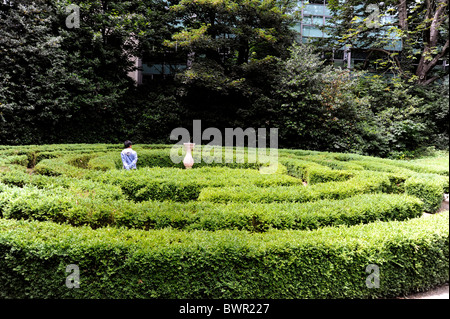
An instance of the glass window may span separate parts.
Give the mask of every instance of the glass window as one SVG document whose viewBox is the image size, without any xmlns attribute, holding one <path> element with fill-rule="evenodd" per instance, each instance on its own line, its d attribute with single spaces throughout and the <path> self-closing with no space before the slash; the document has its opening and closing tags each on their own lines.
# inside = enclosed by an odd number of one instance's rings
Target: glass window
<svg viewBox="0 0 450 319">
<path fill-rule="evenodd" d="M 308 25 L 315 25 L 319 26 L 323 25 L 323 16 L 304 16 L 303 23 L 303 24 Z"/>
<path fill-rule="evenodd" d="M 302 35 L 305 37 L 321 37 L 323 36 L 323 32 L 317 28 L 312 26 L 303 26 L 303 30 Z"/>
<path fill-rule="evenodd" d="M 326 6 L 324 6 L 324 15 L 329 16 L 333 15 L 332 14 L 331 10 Z"/>
<path fill-rule="evenodd" d="M 301 29 L 300 24 L 295 24 L 292 28 L 293 30 L 297 32 L 301 32 Z"/>
<path fill-rule="evenodd" d="M 306 5 L 303 12 L 305 13 L 303 14 L 314 15 L 324 15 L 324 5 L 319 5 L 309 4 L 307 5 Z"/>
<path fill-rule="evenodd" d="M 336 50 L 334 53 L 334 59 L 338 59 L 342 60 L 344 57 L 344 51 L 342 50 Z"/>
<path fill-rule="evenodd" d="M 315 25 L 323 25 L 324 23 L 324 21 L 323 16 L 313 16 L 312 19 L 312 24 Z"/>
</svg>

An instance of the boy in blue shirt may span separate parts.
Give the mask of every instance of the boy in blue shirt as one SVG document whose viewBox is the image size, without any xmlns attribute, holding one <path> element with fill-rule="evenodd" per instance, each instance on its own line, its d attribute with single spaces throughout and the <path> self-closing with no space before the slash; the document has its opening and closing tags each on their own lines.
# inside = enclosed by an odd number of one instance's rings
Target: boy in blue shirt
<svg viewBox="0 0 450 319">
<path fill-rule="evenodd" d="M 136 165 L 138 157 L 137 158 L 137 153 L 133 150 L 132 149 L 132 142 L 128 140 L 124 142 L 125 149 L 121 152 L 121 157 L 123 164 L 123 168 L 127 170 L 132 169 L 136 169 Z"/>
</svg>

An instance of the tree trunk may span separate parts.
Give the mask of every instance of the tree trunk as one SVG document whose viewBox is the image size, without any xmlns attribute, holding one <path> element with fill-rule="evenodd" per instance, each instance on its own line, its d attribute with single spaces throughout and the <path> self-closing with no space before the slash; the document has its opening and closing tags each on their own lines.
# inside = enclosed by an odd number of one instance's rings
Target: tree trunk
<svg viewBox="0 0 450 319">
<path fill-rule="evenodd" d="M 408 29 L 408 22 L 407 18 L 408 16 L 407 5 L 407 1 L 405 0 L 400 0 L 398 6 L 398 8 L 399 24 L 402 31 L 407 31 Z"/>
<path fill-rule="evenodd" d="M 248 40 L 241 40 L 240 43 L 240 45 L 238 53 L 238 59 L 237 64 L 240 65 L 244 64 L 244 63 L 248 62 L 249 54 L 249 45 Z"/>
<path fill-rule="evenodd" d="M 448 15 L 446 12 L 448 4 L 448 0 L 439 0 L 435 3 L 431 0 L 427 0 L 427 6 L 426 19 L 428 20 L 426 29 L 424 30 L 423 39 L 425 46 L 422 52 L 418 67 L 416 68 L 417 83 L 423 85 L 428 85 L 440 77 L 430 75 L 432 71 L 438 63 L 441 58 L 446 54 L 449 48 L 449 40 L 447 40 L 441 50 L 437 52 L 432 52 L 438 49 L 438 43 L 440 35 L 440 27 Z"/>
</svg>

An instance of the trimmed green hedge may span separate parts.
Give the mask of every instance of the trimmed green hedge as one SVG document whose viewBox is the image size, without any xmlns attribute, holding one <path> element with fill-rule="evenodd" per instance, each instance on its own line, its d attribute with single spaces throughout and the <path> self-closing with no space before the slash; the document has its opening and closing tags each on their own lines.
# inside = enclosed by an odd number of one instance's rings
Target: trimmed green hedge
<svg viewBox="0 0 450 319">
<path fill-rule="evenodd" d="M 254 231 L 266 231 L 271 228 L 284 229 L 314 229 L 326 226 L 347 225 L 372 222 L 378 220 L 401 220 L 422 216 L 423 204 L 418 198 L 401 195 L 375 194 L 358 196 L 342 200 L 320 201 L 302 204 L 295 203 L 273 204 L 248 204 L 244 203 L 216 204 L 204 202 L 177 203 L 167 202 L 151 202 L 135 203 L 127 201 L 103 201 L 98 198 L 71 195 L 61 188 L 47 191 L 27 187 L 25 188 L 5 188 L 0 191 L 0 217 L 18 219 L 45 220 L 66 223 L 76 226 L 88 225 L 94 228 L 108 226 L 147 229 L 157 229 L 168 227 L 188 230 L 199 229 L 214 231 L 221 229 L 236 229 Z"/>
<path fill-rule="evenodd" d="M 298 159 L 308 161 L 322 165 L 333 169 L 340 170 L 362 170 L 364 169 L 361 165 L 354 163 L 346 161 L 338 160 L 335 158 L 335 154 L 329 153 L 324 152 L 319 154 L 313 155 L 300 156 Z"/>
<path fill-rule="evenodd" d="M 22 187 L 26 185 L 33 185 L 43 188 L 57 186 L 68 187 L 68 185 L 80 185 L 81 190 L 86 185 L 92 185 L 100 189 L 119 188 L 131 199 L 135 201 L 156 200 L 188 201 L 197 199 L 202 188 L 210 186 L 215 187 L 234 185 L 253 185 L 260 187 L 275 185 L 294 185 L 301 184 L 301 180 L 282 174 L 262 174 L 256 170 L 234 169 L 223 167 L 210 168 L 206 167 L 193 170 L 162 168 L 147 168 L 129 171 L 123 170 L 113 170 L 105 172 L 95 171 L 89 171 L 84 174 L 85 179 L 80 179 L 75 177 L 51 176 L 35 174 L 31 175 L 18 171 L 6 172 L 0 176 L 0 181 L 6 184 Z M 69 166 L 70 169 L 80 170 L 78 168 Z"/>
<path fill-rule="evenodd" d="M 44 151 L 39 149 L 33 149 L 26 152 L 27 156 L 33 157 L 27 161 L 34 161 L 33 168 L 37 163 L 36 173 L 52 176 L 57 176 L 65 173 L 71 170 L 64 166 L 71 165 L 79 168 L 101 170 L 103 171 L 122 168 L 120 153 L 123 147 L 119 146 L 98 144 L 100 145 L 86 145 L 84 149 L 81 145 L 75 145 L 74 148 L 67 147 L 61 149 L 56 146 L 54 152 Z M 184 168 L 182 162 L 178 163 L 174 163 L 170 157 L 172 146 L 162 145 L 141 145 L 134 148 L 138 154 L 138 168 L 147 167 L 161 167 Z M 263 164 L 259 162 L 253 163 L 248 163 L 248 154 L 246 149 L 242 149 L 234 150 L 233 163 L 227 163 L 225 159 L 225 152 L 217 157 L 220 163 L 212 162 L 213 163 L 205 162 L 205 158 L 202 159 L 200 149 L 192 153 L 195 161 L 195 167 L 207 167 L 225 166 L 231 168 L 244 168 L 257 169 Z M 6 154 L 21 154 L 20 151 L 11 151 Z M 237 154 L 243 154 L 243 159 L 239 158 Z M 216 160 L 215 156 L 208 159 L 211 160 Z M 184 156 L 180 149 L 179 155 Z"/>
<path fill-rule="evenodd" d="M 387 172 L 397 172 L 400 170 L 408 170 L 415 173 L 428 173 L 449 176 L 448 162 L 445 166 L 433 164 L 432 165 L 415 161 L 393 160 L 355 154 L 345 154 L 322 152 L 301 152 L 294 155 L 299 159 L 306 161 L 310 161 L 336 169 L 349 170 L 361 170 L 366 169 Z"/>
<path fill-rule="evenodd" d="M 148 167 L 175 167 L 180 168 L 184 167 L 183 164 L 175 164 L 171 161 L 170 156 L 170 152 L 165 149 L 158 149 L 154 150 L 139 150 L 138 157 L 137 168 Z M 122 163 L 120 154 L 120 150 L 115 152 L 110 152 L 106 154 L 95 157 L 89 160 L 89 164 L 86 168 L 105 171 L 109 170 L 118 169 L 122 169 Z"/>
<path fill-rule="evenodd" d="M 14 164 L 27 167 L 29 161 L 27 155 L 11 155 L 13 156 L 8 156 L 4 158 L 1 159 L 1 161 L 3 165 Z"/>
<path fill-rule="evenodd" d="M 387 160 L 358 155 L 296 150 L 279 150 L 277 174 L 263 174 L 272 170 L 259 163 L 237 163 L 199 163 L 199 147 L 193 153 L 197 162 L 192 170 L 184 170 L 182 164 L 174 164 L 169 156 L 172 145 L 139 145 L 132 147 L 139 153 L 138 170 L 126 171 L 121 169 L 120 155 L 123 145 L 89 144 L 39 145 L 0 148 L 0 298 L 384 298 L 420 291 L 448 281 L 448 212 L 418 219 L 424 210 L 432 212 L 438 208 L 444 192 L 448 192 L 449 180 L 445 156 L 429 165 L 427 161 L 415 162 Z M 65 266 L 76 263 L 80 268 L 81 289 L 67 289 Z M 380 287 L 371 289 L 366 286 L 366 267 L 371 264 L 380 266 Z"/>
<path fill-rule="evenodd" d="M 38 163 L 34 168 L 34 173 L 49 176 L 63 176 L 61 175 L 72 177 L 81 177 L 85 174 L 85 170 L 66 163 L 70 158 L 59 157 L 52 159 L 45 159 Z"/>
<path fill-rule="evenodd" d="M 372 157 L 362 157 L 358 164 L 364 165 L 364 163 L 368 163 L 369 161 L 373 163 L 379 163 L 388 167 L 398 167 L 406 169 L 413 171 L 417 173 L 434 174 L 449 176 L 449 171 L 448 166 L 444 167 L 436 165 L 431 165 L 422 163 L 418 163 L 398 160 L 383 159 Z"/>
<path fill-rule="evenodd" d="M 161 168 L 148 168 L 135 171 L 113 170 L 104 173 L 86 170 L 79 167 L 89 167 L 92 158 L 96 158 L 96 154 L 72 155 L 49 160 L 44 160 L 36 166 L 35 171 L 42 174 L 48 163 L 58 168 L 50 170 L 47 179 L 39 179 L 39 174 L 31 177 L 27 174 L 14 170 L 2 173 L 0 180 L 7 184 L 19 186 L 34 185 L 45 188 L 46 184 L 67 185 L 62 175 L 77 178 L 83 177 L 102 182 L 95 184 L 101 189 L 106 188 L 102 185 L 111 184 L 120 187 L 127 196 L 134 201 L 159 200 L 189 201 L 198 199 L 219 202 L 250 200 L 259 202 L 284 201 L 307 201 L 327 198 L 336 199 L 374 191 L 370 188 L 366 190 L 371 180 L 388 177 L 389 181 L 381 188 L 374 190 L 391 193 L 406 193 L 416 196 L 425 202 L 426 211 L 432 212 L 439 207 L 443 192 L 448 192 L 449 182 L 448 176 L 414 173 L 410 174 L 401 168 L 399 173 L 388 173 L 361 171 L 347 171 L 333 170 L 311 162 L 292 159 L 284 161 L 288 172 L 299 177 L 298 179 L 281 174 L 260 174 L 257 170 L 231 169 L 223 167 L 202 167 L 192 170 Z M 281 192 L 277 194 L 264 195 L 260 189 L 251 189 L 250 185 L 255 185 L 259 187 L 286 186 L 300 185 L 293 187 L 281 187 L 263 190 L 265 192 Z M 301 184 L 301 179 L 305 179 L 315 188 L 302 189 Z M 330 180 L 345 180 L 340 184 L 333 184 L 313 185 Z M 244 191 L 237 194 L 231 194 L 232 191 Z M 57 171 L 58 180 L 52 176 Z M 208 187 L 215 187 L 211 190 L 202 190 Z M 417 181 L 425 181 L 423 186 Z M 247 193 L 260 193 L 251 196 Z M 441 186 L 440 195 L 437 184 Z M 225 187 L 222 191 L 216 187 Z M 416 182 L 405 182 L 410 179 Z M 267 198 L 258 199 L 262 196 Z"/>
<path fill-rule="evenodd" d="M 124 170 L 114 170 L 99 174 L 93 174 L 88 177 L 94 180 L 108 184 L 120 186 L 130 199 L 137 201 L 152 200 L 164 200 L 183 201 L 196 200 L 200 194 L 201 190 L 206 187 L 218 187 L 238 185 L 252 185 L 258 187 L 264 187 L 274 185 L 301 185 L 301 180 L 282 174 L 261 174 L 258 170 L 240 169 L 233 169 L 226 167 L 204 167 L 190 170 L 169 168 L 163 168 L 156 167 L 152 168 L 146 168 L 128 171 Z"/>
<path fill-rule="evenodd" d="M 122 168 L 122 164 L 120 158 L 120 152 L 119 154 L 115 154 L 115 156 L 107 155 L 101 155 L 90 159 L 88 164 L 88 168 L 91 169 L 105 171 Z"/>
<path fill-rule="evenodd" d="M 280 161 L 287 169 L 288 174 L 301 179 L 309 184 L 314 184 L 327 182 L 332 181 L 344 181 L 349 179 L 355 175 L 353 172 L 340 170 L 333 170 L 328 167 L 317 164 L 313 162 L 304 161 L 296 159 L 288 158 L 281 158 Z"/>
<path fill-rule="evenodd" d="M 93 230 L 87 227 L 74 227 L 46 222 L 32 222 L 0 219 L 0 297 L 5 298 L 237 298 L 263 299 L 282 298 L 368 298 L 393 297 L 423 290 L 445 282 L 449 280 L 449 214 L 446 212 L 426 218 L 417 218 L 402 222 L 377 222 L 349 227 L 328 227 L 313 231 L 273 231 L 262 234 L 252 234 L 242 231 L 205 231 L 183 232 L 172 230 L 143 231 L 108 228 Z M 66 267 L 72 264 L 78 265 L 80 273 L 80 288 L 66 288 Z M 370 274 L 365 271 L 369 265 L 379 266 L 380 279 L 379 288 L 369 288 L 366 282 Z"/>
<path fill-rule="evenodd" d="M 213 188 L 211 187 L 204 188 L 201 192 L 198 200 L 203 201 L 209 201 L 218 203 L 233 202 L 260 202 L 264 203 L 277 202 L 306 202 L 324 199 L 344 199 L 358 194 L 387 192 L 391 187 L 391 183 L 387 174 L 368 174 L 362 173 L 347 181 L 323 183 L 310 186 L 293 185 L 291 186 L 274 186 L 262 188 L 258 188 L 249 186 Z"/>
<path fill-rule="evenodd" d="M 34 186 L 41 189 L 53 192 L 58 189 L 70 196 L 88 197 L 100 199 L 111 200 L 125 199 L 126 197 L 124 193 L 120 187 L 115 185 L 110 185 L 91 180 L 72 178 L 62 176 L 52 177 L 41 175 L 32 175 L 19 171 L 8 171 L 10 172 L 5 172 L 0 175 L 0 182 L 10 186 L 24 187 L 29 186 Z"/>
<path fill-rule="evenodd" d="M 0 176 L 0 182 L 5 184 L 8 185 L 22 187 L 26 185 L 30 185 L 32 179 L 37 180 L 43 179 L 40 176 L 36 178 L 34 178 L 29 174 L 22 170 L 18 170 L 12 169 L 14 170 L 10 170 L 3 172 Z M 50 181 L 46 176 L 42 176 L 45 180 L 45 184 L 49 183 Z"/>
<path fill-rule="evenodd" d="M 424 203 L 424 207 L 425 211 L 433 213 L 440 208 L 443 198 L 442 183 L 438 180 L 423 179 L 413 178 L 409 178 L 405 183 L 406 193 L 410 195 L 415 196 L 421 199 Z"/>
</svg>

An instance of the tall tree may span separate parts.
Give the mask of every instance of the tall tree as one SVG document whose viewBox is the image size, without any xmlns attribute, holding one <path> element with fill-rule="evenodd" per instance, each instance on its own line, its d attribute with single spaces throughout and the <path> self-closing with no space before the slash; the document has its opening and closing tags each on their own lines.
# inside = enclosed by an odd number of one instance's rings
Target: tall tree
<svg viewBox="0 0 450 319">
<path fill-rule="evenodd" d="M 0 133 L 2 143 L 34 142 L 45 134 L 43 127 L 48 131 L 52 130 L 57 122 L 70 116 L 72 104 L 70 94 L 67 90 L 66 83 L 70 81 L 71 73 L 66 66 L 68 55 L 61 47 L 63 39 L 54 29 L 57 22 L 55 9 L 45 1 L 15 1 L 1 5 L 0 12 L 0 72 Z"/>
<path fill-rule="evenodd" d="M 218 127 L 268 125 L 270 116 L 267 111 L 272 106 L 270 92 L 279 57 L 286 58 L 294 36 L 291 27 L 294 19 L 289 14 L 294 8 L 294 1 L 258 0 L 181 0 L 178 4 L 172 5 L 171 10 L 176 13 L 180 28 L 165 44 L 170 48 L 183 52 L 188 60 L 188 68 L 178 76 L 185 105 L 189 106 L 190 114 L 199 118 L 208 118 L 212 121 L 207 125 Z"/>
<path fill-rule="evenodd" d="M 0 9 L 0 90 L 0 125 L 4 141 L 10 143 L 26 142 L 38 143 L 42 142 L 113 140 L 128 130 L 127 120 L 134 109 L 126 102 L 134 89 L 133 82 L 127 74 L 133 69 L 132 57 L 141 55 L 155 38 L 161 47 L 169 22 L 164 14 L 169 11 L 165 0 L 130 1 L 108 0 L 87 1 L 83 0 L 16 0 L 2 2 Z M 79 15 L 72 16 L 74 7 L 78 8 Z"/>
<path fill-rule="evenodd" d="M 293 22 L 292 17 L 288 15 L 293 9 L 293 1 L 284 1 L 284 3 L 274 0 L 182 0 L 177 4 L 170 7 L 176 13 L 183 26 L 181 32 L 173 35 L 172 41 L 168 41 L 167 45 L 172 47 L 185 48 L 197 54 L 206 54 L 211 59 L 224 66 L 228 61 L 238 66 L 248 62 L 250 58 L 262 58 L 270 54 L 279 56 L 292 41 L 292 33 L 289 28 Z"/>
<path fill-rule="evenodd" d="M 377 63 L 413 82 L 423 85 L 428 85 L 448 74 L 448 70 L 436 67 L 449 58 L 448 19 L 449 15 L 448 0 L 389 0 L 384 2 L 353 0 L 347 1 L 329 0 L 328 5 L 334 15 L 324 29 L 331 37 L 320 42 L 338 48 L 347 46 L 368 52 L 371 58 L 378 56 Z M 401 43 L 402 49 L 400 53 L 392 48 L 392 43 Z"/>
<path fill-rule="evenodd" d="M 358 76 L 350 76 L 349 70 L 336 69 L 332 66 L 324 65 L 325 61 L 319 55 L 315 53 L 313 47 L 303 44 L 292 46 L 290 58 L 280 64 L 280 70 L 277 88 L 277 99 L 280 103 L 276 113 L 278 121 L 278 126 L 283 128 L 280 132 L 283 145 L 292 147 L 316 150 L 360 152 L 365 138 L 373 123 L 369 123 L 372 116 L 369 106 L 369 101 L 368 97 L 353 95 L 353 88 L 358 84 Z"/>
</svg>

